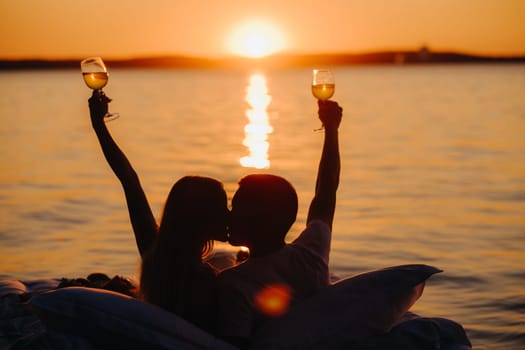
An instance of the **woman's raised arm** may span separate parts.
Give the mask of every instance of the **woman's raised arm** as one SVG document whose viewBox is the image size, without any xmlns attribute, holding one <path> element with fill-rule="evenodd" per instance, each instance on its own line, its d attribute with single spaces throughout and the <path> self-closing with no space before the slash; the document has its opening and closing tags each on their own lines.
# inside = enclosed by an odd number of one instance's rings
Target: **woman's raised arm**
<svg viewBox="0 0 525 350">
<path fill-rule="evenodd" d="M 92 126 L 96 134 L 104 155 L 111 168 L 121 183 L 124 190 L 130 218 L 139 252 L 142 258 L 152 244 L 158 232 L 158 227 L 143 189 L 137 174 L 127 158 L 115 142 L 110 134 L 104 121 L 104 116 L 108 110 L 108 104 L 111 100 L 100 90 L 94 90 L 93 94 L 89 100 L 89 104 Z"/>
</svg>

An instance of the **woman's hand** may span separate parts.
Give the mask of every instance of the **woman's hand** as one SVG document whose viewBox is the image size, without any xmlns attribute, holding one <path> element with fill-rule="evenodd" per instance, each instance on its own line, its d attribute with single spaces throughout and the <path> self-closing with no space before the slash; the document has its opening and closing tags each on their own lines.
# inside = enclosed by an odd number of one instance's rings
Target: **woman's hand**
<svg viewBox="0 0 525 350">
<path fill-rule="evenodd" d="M 93 94 L 89 100 L 89 104 L 91 119 L 93 124 L 102 122 L 104 121 L 104 117 L 108 112 L 108 103 L 112 100 L 106 96 L 102 90 L 93 90 Z"/>
</svg>

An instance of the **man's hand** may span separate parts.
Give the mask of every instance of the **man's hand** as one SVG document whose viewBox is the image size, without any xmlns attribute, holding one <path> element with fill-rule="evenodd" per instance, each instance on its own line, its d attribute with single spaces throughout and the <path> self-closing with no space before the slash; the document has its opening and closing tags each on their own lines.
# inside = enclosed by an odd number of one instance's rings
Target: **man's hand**
<svg viewBox="0 0 525 350">
<path fill-rule="evenodd" d="M 318 100 L 318 108 L 319 106 L 318 114 L 321 121 L 325 129 L 337 129 L 341 123 L 342 115 L 342 109 L 337 102 L 328 100 L 324 101 L 322 100 Z"/>
</svg>

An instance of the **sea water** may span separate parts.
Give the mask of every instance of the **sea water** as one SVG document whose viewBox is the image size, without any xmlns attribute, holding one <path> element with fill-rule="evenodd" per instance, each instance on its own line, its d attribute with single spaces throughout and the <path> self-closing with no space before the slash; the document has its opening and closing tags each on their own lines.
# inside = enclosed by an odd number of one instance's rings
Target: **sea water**
<svg viewBox="0 0 525 350">
<path fill-rule="evenodd" d="M 330 269 L 340 277 L 388 266 L 411 263 L 426 263 L 445 270 L 429 280 L 422 298 L 413 306 L 416 313 L 453 319 L 465 327 L 476 349 L 523 349 L 525 342 L 525 65 L 423 65 L 419 66 L 362 66 L 333 68 L 336 84 L 334 99 L 345 109 L 340 132 L 342 169 L 333 234 Z M 31 279 L 50 277 L 80 277 L 96 271 L 114 275 L 136 275 L 139 259 L 120 184 L 106 163 L 90 124 L 87 100 L 90 95 L 79 70 L 0 72 L 0 278 Z M 136 169 L 156 217 L 161 215 L 163 203 L 172 184 L 187 173 L 211 176 L 223 181 L 231 199 L 240 177 L 250 173 L 273 173 L 286 177 L 296 186 L 300 201 L 299 216 L 287 239 L 291 240 L 301 232 L 313 192 L 323 133 L 312 131 L 320 126 L 308 69 L 234 71 L 212 70 L 127 70 L 110 68 L 110 80 L 104 90 L 112 99 L 109 110 L 122 115 L 107 126 Z M 217 244 L 216 249 L 231 249 L 226 244 Z"/>
</svg>

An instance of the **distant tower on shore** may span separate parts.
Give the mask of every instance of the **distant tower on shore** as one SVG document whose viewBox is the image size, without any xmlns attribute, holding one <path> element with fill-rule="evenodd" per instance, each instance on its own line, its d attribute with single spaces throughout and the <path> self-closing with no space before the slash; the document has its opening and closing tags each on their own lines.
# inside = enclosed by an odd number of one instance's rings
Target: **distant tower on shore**
<svg viewBox="0 0 525 350">
<path fill-rule="evenodd" d="M 420 47 L 420 48 L 417 55 L 418 56 L 418 60 L 424 62 L 429 60 L 431 56 L 431 52 L 429 48 L 425 45 L 424 45 Z"/>
</svg>

